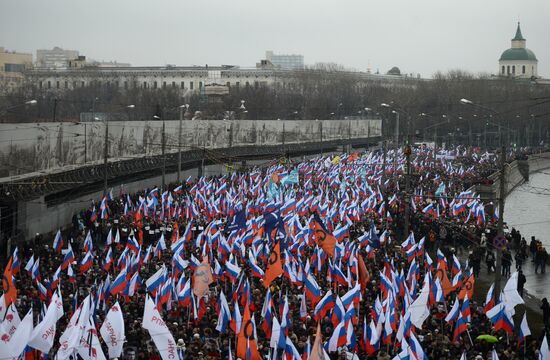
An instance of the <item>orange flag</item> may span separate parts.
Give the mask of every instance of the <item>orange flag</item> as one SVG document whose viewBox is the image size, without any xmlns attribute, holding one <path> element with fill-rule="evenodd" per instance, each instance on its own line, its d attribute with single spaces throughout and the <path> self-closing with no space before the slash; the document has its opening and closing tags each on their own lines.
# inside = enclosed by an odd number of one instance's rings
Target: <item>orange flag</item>
<svg viewBox="0 0 550 360">
<path fill-rule="evenodd" d="M 272 281 L 283 273 L 282 264 L 280 257 L 280 245 L 278 241 L 274 247 L 269 256 L 267 268 L 265 272 L 263 284 L 265 288 L 268 288 Z"/>
<path fill-rule="evenodd" d="M 17 292 L 15 285 L 13 281 L 12 270 L 12 260 L 11 256 L 10 259 L 5 269 L 2 282 L 3 291 L 4 291 L 6 310 L 10 306 L 12 302 L 14 303 L 16 302 Z"/>
<path fill-rule="evenodd" d="M 236 356 L 243 359 L 257 360 L 261 360 L 260 354 L 259 354 L 255 337 L 255 325 L 251 319 L 249 307 L 247 303 L 244 310 L 244 314 L 240 331 L 238 335 L 237 342 Z"/>
<path fill-rule="evenodd" d="M 202 263 L 196 267 L 193 276 L 193 292 L 197 298 L 201 298 L 205 295 L 208 290 L 209 284 L 213 283 L 213 278 L 211 268 L 207 256 L 203 258 Z"/>
<path fill-rule="evenodd" d="M 322 345 L 322 339 L 320 323 L 318 322 L 316 335 L 309 359 L 310 360 L 323 360 L 325 359 L 323 346 Z"/>
<path fill-rule="evenodd" d="M 453 287 L 449 280 L 448 275 L 447 277 L 447 272 L 442 269 L 437 269 L 435 277 L 440 279 L 441 285 L 441 286 L 445 296 L 447 296 L 453 289 Z"/>
<path fill-rule="evenodd" d="M 174 223 L 172 231 L 172 238 L 171 240 L 172 244 L 178 240 L 179 239 L 178 224 L 179 223 L 175 222 Z"/>
<path fill-rule="evenodd" d="M 317 245 L 323 249 L 326 253 L 334 257 L 335 248 L 336 244 L 336 240 L 333 235 L 326 232 L 318 221 L 314 221 L 314 232 Z"/>
<path fill-rule="evenodd" d="M 466 294 L 467 294 L 469 299 L 473 298 L 474 287 L 475 283 L 474 275 L 472 274 L 464 284 L 458 295 L 459 300 L 463 300 Z"/>
<path fill-rule="evenodd" d="M 367 269 L 362 256 L 358 254 L 358 261 L 359 277 L 359 281 L 361 285 L 361 290 L 362 294 L 365 291 L 366 285 L 370 278 L 370 276 Z"/>
</svg>

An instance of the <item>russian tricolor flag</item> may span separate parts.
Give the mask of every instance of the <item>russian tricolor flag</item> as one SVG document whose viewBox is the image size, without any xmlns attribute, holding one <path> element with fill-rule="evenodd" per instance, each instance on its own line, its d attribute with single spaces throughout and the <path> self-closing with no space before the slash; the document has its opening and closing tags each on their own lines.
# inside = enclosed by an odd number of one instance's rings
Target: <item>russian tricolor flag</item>
<svg viewBox="0 0 550 360">
<path fill-rule="evenodd" d="M 111 295 L 115 295 L 119 293 L 123 290 L 125 289 L 127 282 L 127 273 L 125 268 L 123 268 L 113 282 L 110 287 L 109 291 Z"/>
<path fill-rule="evenodd" d="M 221 291 L 218 303 L 219 311 L 218 320 L 216 330 L 223 334 L 225 333 L 229 324 L 231 320 L 231 316 L 230 309 L 223 291 Z"/>
<path fill-rule="evenodd" d="M 290 214 L 292 212 L 296 210 L 296 201 L 294 198 L 290 198 L 292 199 L 287 200 L 285 204 L 281 207 L 281 212 L 282 216 L 286 216 Z"/>
<path fill-rule="evenodd" d="M 109 247 L 102 267 L 104 271 L 108 272 L 113 261 L 112 249 L 113 248 Z"/>
<path fill-rule="evenodd" d="M 315 307 L 314 312 L 314 317 L 318 320 L 323 318 L 327 312 L 333 308 L 334 308 L 335 304 L 334 298 L 331 290 L 329 290 L 325 295 L 319 302 Z"/>
<path fill-rule="evenodd" d="M 486 314 L 489 319 L 493 325 L 495 331 L 501 330 L 501 329 L 508 333 L 508 334 L 512 334 L 514 328 L 513 321 L 511 320 L 506 312 L 506 308 L 504 303 L 499 303 L 490 310 Z"/>
<path fill-rule="evenodd" d="M 93 264 L 93 257 L 90 251 L 88 251 L 85 255 L 80 264 L 80 272 L 83 273 L 84 273 L 90 269 Z"/>
<path fill-rule="evenodd" d="M 17 272 L 19 272 L 21 261 L 20 263 L 18 247 L 16 246 L 13 252 L 12 257 L 12 266 L 11 270 L 13 275 L 17 274 Z"/>
<path fill-rule="evenodd" d="M 339 243 L 343 242 L 346 237 L 349 237 L 349 225 L 344 225 L 346 226 L 338 227 L 338 228 L 334 230 L 333 234 L 335 238 L 336 238 Z"/>
<path fill-rule="evenodd" d="M 185 284 L 183 288 L 178 294 L 178 301 L 181 306 L 189 306 L 191 303 L 191 279 L 188 279 Z"/>
<path fill-rule="evenodd" d="M 305 290 L 307 298 L 310 300 L 313 306 L 318 302 L 321 297 L 321 290 L 315 279 L 312 274 L 308 273 L 305 283 Z"/>
<path fill-rule="evenodd" d="M 237 279 L 241 271 L 240 267 L 237 265 L 232 263 L 231 259 L 230 261 L 226 262 L 225 266 L 226 270 L 226 273 L 233 284 Z"/>
<path fill-rule="evenodd" d="M 456 324 L 454 332 L 452 341 L 453 343 L 457 343 L 460 335 L 464 332 L 467 331 L 467 325 L 468 323 L 466 319 L 462 314 L 463 313 L 459 313 L 458 320 Z"/>
<path fill-rule="evenodd" d="M 60 253 L 63 245 L 63 241 L 60 230 L 58 230 L 54 239 L 53 246 L 53 248 L 55 252 Z"/>
</svg>

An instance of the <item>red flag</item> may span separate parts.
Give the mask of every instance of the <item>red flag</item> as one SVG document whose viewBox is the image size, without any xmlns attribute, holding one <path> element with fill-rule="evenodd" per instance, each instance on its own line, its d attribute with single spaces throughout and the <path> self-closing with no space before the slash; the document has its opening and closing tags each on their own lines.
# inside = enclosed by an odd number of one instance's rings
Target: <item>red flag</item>
<svg viewBox="0 0 550 360">
<path fill-rule="evenodd" d="M 267 268 L 265 272 L 263 285 L 267 289 L 272 281 L 283 273 L 282 265 L 280 257 L 280 244 L 277 242 L 274 247 L 269 256 Z"/>
</svg>

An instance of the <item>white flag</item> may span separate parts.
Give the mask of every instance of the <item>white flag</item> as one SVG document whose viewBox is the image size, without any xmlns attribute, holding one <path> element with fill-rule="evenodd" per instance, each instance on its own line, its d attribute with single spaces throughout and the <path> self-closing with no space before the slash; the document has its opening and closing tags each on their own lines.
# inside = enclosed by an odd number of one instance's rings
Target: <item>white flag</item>
<svg viewBox="0 0 550 360">
<path fill-rule="evenodd" d="M 519 294 L 517 290 L 518 280 L 518 272 L 514 272 L 511 276 L 503 290 L 502 294 L 503 296 L 503 301 L 506 306 L 506 312 L 511 315 L 514 315 L 515 311 L 514 312 L 514 307 L 519 304 L 524 304 L 524 301 Z"/>
<path fill-rule="evenodd" d="M 148 295 L 145 303 L 142 327 L 147 330 L 148 330 L 150 335 L 154 342 L 163 360 L 172 360 L 178 358 L 176 344 L 173 337 L 157 309 L 154 303 Z"/>
<path fill-rule="evenodd" d="M 272 321 L 272 333 L 270 341 L 270 348 L 277 349 L 277 345 L 280 337 L 280 334 L 281 330 L 279 322 L 276 316 L 273 316 Z"/>
<path fill-rule="evenodd" d="M 57 360 L 68 359 L 79 346 L 85 330 L 88 325 L 88 321 L 90 309 L 90 294 L 84 300 L 81 306 L 74 313 L 70 320 L 70 321 L 60 338 L 60 346 L 57 355 Z"/>
<path fill-rule="evenodd" d="M 34 265 L 34 255 L 32 255 L 30 259 L 28 261 L 25 267 L 25 270 L 29 271 L 27 272 L 32 272 L 32 269 Z"/>
<path fill-rule="evenodd" d="M 17 358 L 24 350 L 28 342 L 32 332 L 33 328 L 33 313 L 31 308 L 27 314 L 19 325 L 16 330 L 10 338 L 7 341 L 3 341 L 4 345 L 0 346 L 0 359 L 13 358 Z"/>
<path fill-rule="evenodd" d="M 85 360 L 106 360 L 106 358 L 101 347 L 97 333 L 96 327 L 92 316 L 88 316 L 87 324 L 80 340 L 80 344 L 77 350 L 79 355 Z"/>
<path fill-rule="evenodd" d="M 46 354 L 48 353 L 53 345 L 56 332 L 56 323 L 63 315 L 63 304 L 61 296 L 55 291 L 42 322 L 35 327 L 30 338 L 28 345 Z"/>
<path fill-rule="evenodd" d="M 8 308 L 3 319 L 4 321 L 0 323 L 0 334 L 7 334 L 11 337 L 15 332 L 17 328 L 21 322 L 21 320 L 14 303 L 12 303 Z"/>
<path fill-rule="evenodd" d="M 545 335 L 539 351 L 539 359 L 537 360 L 550 360 L 550 351 L 546 336 Z"/>
<path fill-rule="evenodd" d="M 123 345 L 125 337 L 125 330 L 123 316 L 118 300 L 110 309 L 100 330 L 101 335 L 108 347 L 109 358 L 120 357 L 123 349 Z"/>
<path fill-rule="evenodd" d="M 408 310 L 411 312 L 411 322 L 416 328 L 421 329 L 422 325 L 425 320 L 430 314 L 430 312 L 427 306 L 430 289 L 430 282 L 427 274 L 424 279 L 424 284 L 420 294 L 414 302 L 410 306 Z"/>
</svg>

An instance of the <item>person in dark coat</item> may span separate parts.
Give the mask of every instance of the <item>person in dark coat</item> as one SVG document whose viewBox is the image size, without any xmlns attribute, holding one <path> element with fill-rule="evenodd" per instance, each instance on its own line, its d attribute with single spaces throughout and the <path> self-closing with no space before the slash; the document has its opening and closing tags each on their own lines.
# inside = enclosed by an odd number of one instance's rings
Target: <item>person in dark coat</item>
<svg viewBox="0 0 550 360">
<path fill-rule="evenodd" d="M 494 271 L 495 271 L 495 256 L 493 252 L 492 251 L 488 251 L 486 257 L 486 261 L 487 269 L 489 274 Z"/>
<path fill-rule="evenodd" d="M 539 246 L 535 254 L 535 273 L 538 273 L 539 268 L 541 269 L 541 273 L 544 274 L 545 273 L 545 269 L 546 261 L 548 254 L 546 250 L 543 246 Z"/>
<path fill-rule="evenodd" d="M 518 270 L 519 271 L 522 267 L 523 263 L 523 259 L 521 255 L 520 251 L 517 251 L 514 257 L 514 258 L 516 262 L 516 270 Z"/>
<path fill-rule="evenodd" d="M 521 297 L 523 297 L 524 284 L 526 283 L 526 278 L 521 269 L 521 267 L 518 272 L 518 277 L 517 290 Z"/>
<path fill-rule="evenodd" d="M 535 254 L 537 250 L 537 243 L 534 236 L 533 237 L 532 235 L 531 240 L 529 247 L 531 254 L 532 258 L 532 262 L 535 262 Z"/>
<path fill-rule="evenodd" d="M 504 276 L 510 276 L 510 270 L 512 262 L 512 258 L 511 254 L 509 250 L 505 249 L 502 254 L 502 264 L 501 275 Z"/>
<path fill-rule="evenodd" d="M 540 308 L 542 309 L 543 313 L 543 319 L 544 323 L 547 328 L 549 327 L 550 315 L 550 305 L 546 297 L 542 299 L 542 304 Z"/>
</svg>

